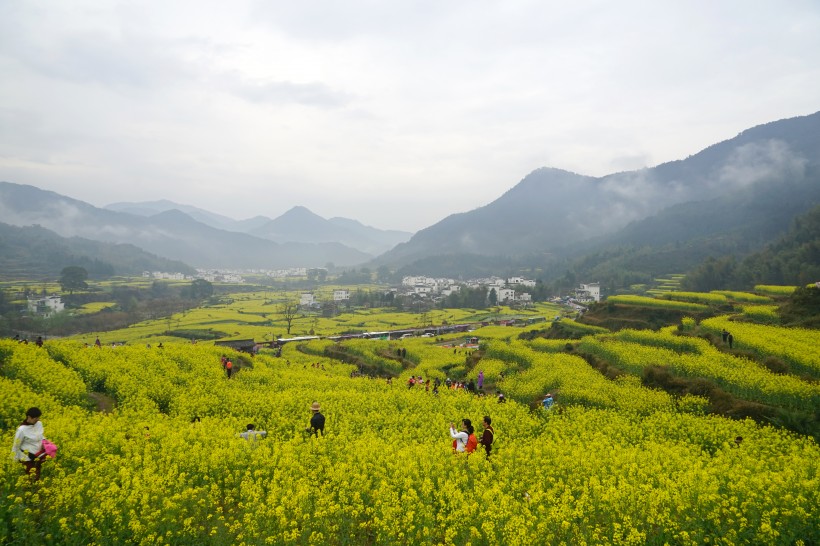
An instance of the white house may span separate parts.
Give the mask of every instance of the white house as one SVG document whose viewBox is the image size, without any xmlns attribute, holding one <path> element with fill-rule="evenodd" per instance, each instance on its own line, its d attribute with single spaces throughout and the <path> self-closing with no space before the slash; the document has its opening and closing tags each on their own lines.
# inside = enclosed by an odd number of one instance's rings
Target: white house
<svg viewBox="0 0 820 546">
<path fill-rule="evenodd" d="M 446 297 L 447 296 L 451 295 L 451 294 L 460 292 L 460 286 L 458 285 L 452 285 L 448 287 L 441 290 L 441 295 Z"/>
<path fill-rule="evenodd" d="M 600 287 L 599 283 L 592 283 L 590 284 L 581 284 L 580 288 L 576 289 L 576 298 L 580 301 L 591 301 L 600 302 Z"/>
<path fill-rule="evenodd" d="M 345 289 L 339 290 L 334 290 L 333 295 L 333 300 L 337 302 L 342 301 L 346 301 L 350 299 L 350 294 L 349 290 Z"/>
<path fill-rule="evenodd" d="M 49 316 L 64 311 L 65 307 L 60 296 L 54 295 L 36 299 L 28 299 L 28 311 L 33 314 L 39 314 L 45 316 Z"/>
<path fill-rule="evenodd" d="M 508 301 L 515 301 L 515 290 L 508 288 L 490 287 L 488 290 L 488 298 L 491 291 L 495 289 L 496 295 L 496 300 L 500 303 Z"/>
<path fill-rule="evenodd" d="M 300 306 L 303 306 L 307 307 L 313 305 L 315 302 L 314 294 L 310 293 L 302 293 L 300 299 Z"/>
</svg>

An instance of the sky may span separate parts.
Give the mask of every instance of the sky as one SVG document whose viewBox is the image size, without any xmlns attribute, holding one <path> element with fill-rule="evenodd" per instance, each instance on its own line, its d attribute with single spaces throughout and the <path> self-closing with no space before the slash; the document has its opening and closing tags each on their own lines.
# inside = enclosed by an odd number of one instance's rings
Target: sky
<svg viewBox="0 0 820 546">
<path fill-rule="evenodd" d="M 820 111 L 820 3 L 815 0 L 763 1 L 494 1 L 214 1 L 23 0 L 0 2 L 0 180 L 32 185 L 97 205 L 167 199 L 239 219 L 262 215 L 274 218 L 299 205 L 327 218 L 342 216 L 379 228 L 416 232 L 454 213 L 465 212 L 492 202 L 538 167 L 553 167 L 593 176 L 643 168 L 686 157 L 755 125 Z"/>
</svg>

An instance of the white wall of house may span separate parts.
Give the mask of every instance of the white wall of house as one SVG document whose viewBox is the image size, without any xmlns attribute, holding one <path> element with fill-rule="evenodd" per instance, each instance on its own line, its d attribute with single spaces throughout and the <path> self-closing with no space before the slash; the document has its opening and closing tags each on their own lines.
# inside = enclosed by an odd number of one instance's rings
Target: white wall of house
<svg viewBox="0 0 820 546">
<path fill-rule="evenodd" d="M 492 290 L 495 290 L 497 302 L 514 301 L 515 299 L 515 291 L 514 289 L 494 287 L 490 287 L 487 292 L 488 296 Z"/>
<path fill-rule="evenodd" d="M 345 301 L 350 299 L 350 294 L 349 290 L 334 290 L 333 297 L 334 301 Z"/>
<path fill-rule="evenodd" d="M 580 287 L 577 291 L 580 296 L 586 295 L 590 299 L 596 302 L 600 302 L 600 287 L 599 283 L 592 283 L 590 284 L 581 284 Z"/>
<path fill-rule="evenodd" d="M 316 302 L 313 294 L 311 293 L 302 293 L 300 299 L 300 305 L 305 306 L 309 306 Z"/>
<path fill-rule="evenodd" d="M 60 297 L 55 295 L 37 299 L 29 299 L 27 303 L 29 312 L 33 314 L 38 314 L 47 316 L 64 311 L 65 306 Z"/>
</svg>

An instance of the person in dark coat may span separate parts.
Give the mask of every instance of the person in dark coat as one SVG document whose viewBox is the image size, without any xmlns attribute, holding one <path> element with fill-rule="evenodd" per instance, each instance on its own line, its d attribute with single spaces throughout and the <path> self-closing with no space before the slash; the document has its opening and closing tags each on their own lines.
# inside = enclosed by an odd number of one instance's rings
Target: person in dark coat
<svg viewBox="0 0 820 546">
<path fill-rule="evenodd" d="M 320 405 L 318 401 L 314 401 L 310 408 L 313 414 L 310 420 L 310 431 L 313 435 L 317 436 L 321 433 L 322 437 L 324 433 L 325 419 L 324 415 L 320 411 Z"/>
<path fill-rule="evenodd" d="M 492 444 L 494 440 L 494 430 L 491 425 L 491 418 L 488 416 L 483 416 L 483 425 L 484 431 L 481 439 L 479 443 L 484 446 L 486 453 L 487 457 L 489 457 L 491 452 Z"/>
</svg>

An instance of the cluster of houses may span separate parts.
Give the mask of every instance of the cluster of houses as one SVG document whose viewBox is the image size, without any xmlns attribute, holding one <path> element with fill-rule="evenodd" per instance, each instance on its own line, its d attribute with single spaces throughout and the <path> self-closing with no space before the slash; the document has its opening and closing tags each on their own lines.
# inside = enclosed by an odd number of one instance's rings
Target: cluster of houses
<svg viewBox="0 0 820 546">
<path fill-rule="evenodd" d="M 509 305 L 531 305 L 533 296 L 526 289 L 536 287 L 536 281 L 520 277 L 501 278 L 493 277 L 458 281 L 447 278 L 435 278 L 423 276 L 407 276 L 402 279 L 401 287 L 389 289 L 398 297 L 413 297 L 422 300 L 434 301 L 458 292 L 464 287 L 474 289 L 481 288 L 486 290 L 487 298 L 491 300 L 491 293 L 495 290 L 496 302 Z M 596 283 L 582 284 L 575 291 L 573 295 L 562 298 L 555 298 L 554 301 L 566 304 L 579 310 L 585 310 L 584 306 L 601 300 L 600 284 Z M 299 305 L 303 308 L 316 308 L 322 306 L 313 292 L 303 292 L 300 298 Z M 346 289 L 333 290 L 333 303 L 346 303 L 352 294 Z"/>
<path fill-rule="evenodd" d="M 403 295 L 415 294 L 421 297 L 445 297 L 460 290 L 462 286 L 473 289 L 486 287 L 488 299 L 494 289 L 497 303 L 531 303 L 532 299 L 530 293 L 521 288 L 534 288 L 537 282 L 521 277 L 512 277 L 507 279 L 496 277 L 473 279 L 461 282 L 446 278 L 432 278 L 424 276 L 405 276 L 402 281 Z"/>
<path fill-rule="evenodd" d="M 574 290 L 574 294 L 562 297 L 557 296 L 551 299 L 551 302 L 567 306 L 574 309 L 580 313 L 586 312 L 588 304 L 599 302 L 601 298 L 600 283 L 591 283 L 589 284 L 582 284 Z"/>
<path fill-rule="evenodd" d="M 144 271 L 141 277 L 159 280 L 169 280 L 186 281 L 198 279 L 203 279 L 210 282 L 220 282 L 236 284 L 244 284 L 245 281 L 239 271 L 228 271 L 209 269 L 197 269 L 197 275 L 187 275 L 178 272 Z"/>
</svg>

